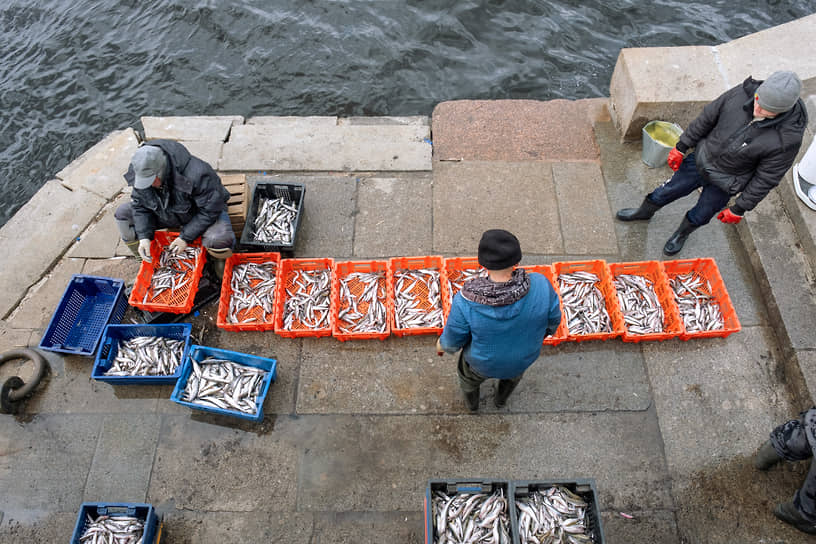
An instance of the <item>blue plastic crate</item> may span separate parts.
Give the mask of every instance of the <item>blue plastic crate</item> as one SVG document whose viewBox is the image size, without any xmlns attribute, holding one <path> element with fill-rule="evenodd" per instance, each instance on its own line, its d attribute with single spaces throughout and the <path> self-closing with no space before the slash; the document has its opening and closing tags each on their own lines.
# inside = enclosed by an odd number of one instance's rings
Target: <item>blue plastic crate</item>
<svg viewBox="0 0 816 544">
<path fill-rule="evenodd" d="M 77 355 L 91 356 L 95 354 L 100 339 L 106 326 L 110 323 L 119 323 L 128 307 L 127 300 L 124 295 L 124 282 L 119 279 L 81 275 L 77 274 L 72 277 L 40 342 L 39 347 L 45 350 Z"/>
<path fill-rule="evenodd" d="M 181 374 L 182 368 L 191 344 L 191 335 L 192 325 L 187 323 L 180 323 L 176 324 L 144 325 L 108 325 L 105 329 L 92 372 L 92 378 L 114 384 L 175 384 Z M 138 336 L 162 337 L 185 342 L 184 348 L 180 361 L 181 362 L 173 375 L 159 376 L 108 376 L 104 373 L 110 369 L 118 353 L 119 341 L 131 339 Z"/>
<path fill-rule="evenodd" d="M 434 527 L 435 523 L 432 505 L 433 491 L 439 491 L 449 495 L 464 493 L 493 493 L 500 489 L 504 491 L 504 496 L 508 498 L 508 506 L 510 506 L 510 480 L 497 480 L 477 478 L 470 479 L 430 480 L 426 489 L 424 501 L 425 544 L 434 544 Z M 508 519 L 510 521 L 511 541 L 513 537 L 514 528 L 511 511 L 508 511 Z"/>
<path fill-rule="evenodd" d="M 263 420 L 263 405 L 272 381 L 276 379 L 276 360 L 237 352 L 197 345 L 192 345 L 186 357 L 182 370 L 171 397 L 172 401 L 188 407 L 213 413 L 237 417 L 259 422 Z M 200 361 L 209 357 L 228 360 L 239 364 L 262 369 L 267 371 L 258 399 L 258 411 L 254 414 L 246 414 L 237 410 L 226 410 L 197 404 L 182 400 L 181 397 L 192 371 L 192 359 Z"/>
<path fill-rule="evenodd" d="M 513 537 L 513 544 L 520 544 L 518 521 L 518 512 L 514 501 L 520 497 L 527 497 L 532 491 L 543 491 L 557 485 L 565 488 L 584 499 L 588 506 L 586 510 L 587 532 L 591 537 L 594 544 L 606 544 L 602 526 L 601 516 L 595 480 L 590 478 L 582 479 L 524 480 L 511 482 L 512 516 L 514 530 Z"/>
<path fill-rule="evenodd" d="M 94 518 L 102 515 L 109 515 L 113 517 L 132 516 L 144 521 L 143 544 L 156 544 L 158 533 L 158 518 L 151 504 L 139 503 L 83 503 L 80 509 L 74 531 L 71 540 L 71 544 L 79 544 L 86 527 L 88 514 Z"/>
</svg>

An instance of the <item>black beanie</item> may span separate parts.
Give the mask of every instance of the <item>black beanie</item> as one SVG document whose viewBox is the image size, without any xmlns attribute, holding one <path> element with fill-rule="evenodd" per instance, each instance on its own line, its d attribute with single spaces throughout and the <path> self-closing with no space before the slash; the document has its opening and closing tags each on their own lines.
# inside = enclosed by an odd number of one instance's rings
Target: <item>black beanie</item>
<svg viewBox="0 0 816 544">
<path fill-rule="evenodd" d="M 480 265 L 489 270 L 500 270 L 512 267 L 520 262 L 522 255 L 519 241 L 513 234 L 505 230 L 499 229 L 493 229 L 484 232 L 478 246 L 478 261 Z"/>
</svg>

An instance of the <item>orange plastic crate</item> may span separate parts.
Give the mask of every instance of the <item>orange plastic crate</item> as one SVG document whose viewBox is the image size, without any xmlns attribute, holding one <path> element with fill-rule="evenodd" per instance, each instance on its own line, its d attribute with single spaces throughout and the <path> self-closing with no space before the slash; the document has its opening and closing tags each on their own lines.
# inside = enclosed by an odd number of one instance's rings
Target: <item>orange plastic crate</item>
<svg viewBox="0 0 816 544">
<path fill-rule="evenodd" d="M 458 257 L 456 258 L 444 258 L 444 268 L 447 276 L 448 294 L 448 305 L 445 314 L 446 319 L 450 310 L 450 306 L 455 295 L 459 292 L 461 288 L 453 283 L 460 282 L 463 276 L 464 270 L 474 270 L 483 269 L 479 263 L 477 257 Z"/>
<path fill-rule="evenodd" d="M 549 280 L 555 291 L 559 299 L 559 305 L 561 312 L 562 319 L 556 331 L 553 335 L 546 337 L 542 343 L 545 345 L 555 346 L 567 340 L 568 332 L 565 315 L 558 291 L 558 287 L 553 275 L 553 271 L 551 265 L 528 265 L 520 267 L 527 271 L 544 275 Z"/>
<path fill-rule="evenodd" d="M 620 275 L 637 275 L 647 279 L 653 283 L 654 289 L 664 313 L 663 326 L 663 333 L 638 334 L 629 332 L 624 317 L 624 331 L 621 339 L 626 342 L 638 342 L 648 340 L 655 340 L 660 341 L 680 336 L 684 331 L 672 290 L 669 285 L 660 261 L 641 261 L 643 262 L 609 263 L 608 266 L 613 280 Z M 621 309 L 621 317 L 625 316 Z"/>
<path fill-rule="evenodd" d="M 395 285 L 397 281 L 397 273 L 402 270 L 434 269 L 440 271 L 440 299 L 444 317 L 450 310 L 447 281 L 444 265 L 444 260 L 442 256 L 420 256 L 416 257 L 397 257 L 390 259 L 389 264 L 393 278 L 389 284 L 389 289 L 392 302 L 391 320 L 391 330 L 396 336 L 431 334 L 441 334 L 443 327 L 428 327 L 400 328 L 396 327 L 396 298 Z M 427 299 L 428 293 L 424 284 L 417 284 L 412 291 L 424 301 L 420 306 L 430 310 L 431 306 Z"/>
<path fill-rule="evenodd" d="M 624 331 L 623 319 L 619 309 L 617 294 L 612 284 L 608 266 L 604 260 L 593 260 L 591 261 L 563 262 L 557 262 L 552 265 L 554 282 L 554 286 L 560 297 L 560 290 L 558 286 L 558 275 L 580 271 L 592 273 L 599 277 L 598 287 L 604 297 L 612 331 L 608 332 L 588 334 L 584 335 L 570 333 L 567 323 L 567 341 L 606 340 L 622 335 Z"/>
<path fill-rule="evenodd" d="M 378 339 L 382 340 L 390 336 L 390 323 L 392 318 L 390 314 L 393 312 L 393 302 L 388 286 L 391 281 L 391 273 L 388 261 L 351 261 L 335 263 L 332 280 L 331 302 L 333 327 L 331 332 L 335 338 L 342 341 L 358 339 Z M 386 307 L 386 323 L 384 332 L 342 332 L 340 326 L 339 313 L 346 308 L 341 300 L 340 293 L 340 281 L 350 274 L 355 273 L 366 273 L 369 272 L 385 272 L 379 283 L 378 294 L 382 288 L 383 296 L 379 299 Z M 360 296 L 362 292 L 362 284 L 355 284 L 349 287 L 354 296 Z M 358 303 L 358 308 L 361 313 L 367 313 L 370 303 L 366 301 Z"/>
<path fill-rule="evenodd" d="M 331 303 L 328 310 L 329 314 L 328 326 L 318 329 L 313 329 L 298 321 L 294 321 L 291 330 L 284 329 L 284 309 L 286 301 L 289 297 L 287 290 L 291 292 L 299 288 L 293 283 L 299 270 L 307 271 L 332 270 L 334 266 L 334 260 L 330 258 L 316 258 L 314 259 L 282 259 L 279 263 L 276 290 L 275 315 L 275 333 L 281 336 L 290 338 L 299 337 L 314 337 L 331 336 L 332 330 Z"/>
<path fill-rule="evenodd" d="M 274 301 L 272 315 L 265 314 L 262 308 L 256 307 L 245 309 L 238 312 L 237 316 L 239 320 L 254 320 L 248 323 L 230 323 L 227 318 L 233 293 L 231 281 L 235 266 L 246 263 L 255 263 L 259 264 L 276 263 L 276 277 L 280 259 L 280 252 L 267 252 L 265 253 L 242 253 L 234 254 L 226 260 L 219 301 L 219 306 L 216 323 L 219 328 L 232 331 L 255 331 L 274 330 Z M 261 280 L 253 281 L 253 287 L 261 282 Z M 275 292 L 277 296 L 277 279 Z"/>
<path fill-rule="evenodd" d="M 153 299 L 145 296 L 149 291 L 154 270 L 157 265 L 163 248 L 168 245 L 179 235 L 175 232 L 156 231 L 150 246 L 152 262 L 142 261 L 139 271 L 128 301 L 130 305 L 150 312 L 187 313 L 191 311 L 206 259 L 206 252 L 201 245 L 200 238 L 190 243 L 188 247 L 196 247 L 201 249 L 192 271 L 188 271 L 184 279 L 189 281 L 179 289 L 172 293 L 166 290 Z"/>
<path fill-rule="evenodd" d="M 720 307 L 724 323 L 724 328 L 718 330 L 691 332 L 686 331 L 681 318 L 681 324 L 684 328 L 679 338 L 686 340 L 693 338 L 724 337 L 741 330 L 741 326 L 730 298 L 716 264 L 712 258 L 701 258 L 667 261 L 662 263 L 667 280 L 671 280 L 677 275 L 695 272 L 706 278 L 711 286 L 711 293 L 715 298 Z"/>
</svg>

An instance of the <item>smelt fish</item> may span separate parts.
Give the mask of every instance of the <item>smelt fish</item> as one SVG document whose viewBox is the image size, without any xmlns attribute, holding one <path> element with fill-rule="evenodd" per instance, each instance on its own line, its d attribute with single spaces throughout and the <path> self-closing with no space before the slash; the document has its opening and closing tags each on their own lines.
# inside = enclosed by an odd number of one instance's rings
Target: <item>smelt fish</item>
<svg viewBox="0 0 816 544">
<path fill-rule="evenodd" d="M 324 329 L 330 326 L 330 293 L 331 271 L 327 270 L 297 270 L 291 274 L 284 285 L 288 287 L 284 291 L 286 295 L 282 319 L 284 329 L 288 330 L 317 329 Z"/>
<path fill-rule="evenodd" d="M 248 262 L 237 264 L 233 269 L 230 282 L 231 294 L 227 316 L 227 323 L 270 322 L 274 311 L 274 294 L 276 282 L 276 272 L 277 266 L 275 262 L 261 263 Z"/>
<path fill-rule="evenodd" d="M 725 324 L 720 306 L 713 295 L 710 283 L 705 277 L 697 272 L 690 272 L 685 274 L 679 274 L 669 279 L 682 320 L 687 332 L 695 332 L 724 329 Z"/>
<path fill-rule="evenodd" d="M 87 514 L 84 532 L 80 537 L 80 542 L 84 544 L 105 544 L 109 543 L 124 544 L 141 544 L 144 530 L 144 521 L 132 516 L 121 516 L 101 515 L 95 519 Z"/>
<path fill-rule="evenodd" d="M 448 495 L 440 491 L 435 491 L 432 498 L 433 540 L 434 544 L 475 543 L 496 544 L 510 543 L 510 517 L 507 499 L 502 489 L 491 493 L 461 493 Z"/>
<path fill-rule="evenodd" d="M 443 327 L 443 312 L 440 291 L 440 274 L 438 270 L 432 269 L 420 269 L 416 270 L 399 270 L 394 272 L 395 324 L 398 329 L 436 327 Z"/>
<path fill-rule="evenodd" d="M 590 544 L 595 541 L 588 531 L 586 515 L 588 505 L 585 500 L 573 493 L 565 487 L 556 485 L 543 491 L 532 491 L 528 497 L 517 498 L 515 502 L 517 508 L 519 536 L 521 544 L 561 543 L 570 544 Z"/>
<path fill-rule="evenodd" d="M 294 237 L 297 208 L 295 203 L 285 198 L 281 197 L 272 199 L 268 198 L 260 199 L 258 208 L 258 212 L 253 224 L 254 230 L 253 234 L 256 241 L 266 243 L 291 244 Z"/>
<path fill-rule="evenodd" d="M 338 326 L 342 333 L 384 333 L 387 327 L 386 296 L 386 280 L 384 272 L 352 273 L 339 280 L 339 295 L 340 307 L 338 315 Z"/>
<path fill-rule="evenodd" d="M 146 303 L 154 300 L 160 295 L 168 290 L 173 294 L 178 290 L 189 286 L 196 263 L 201 251 L 201 247 L 188 247 L 184 252 L 176 253 L 170 250 L 168 246 L 164 246 L 159 258 L 158 265 L 154 268 L 150 287 L 146 292 L 142 302 Z"/>
<path fill-rule="evenodd" d="M 487 270 L 481 267 L 478 268 L 471 268 L 453 271 L 451 271 L 448 277 L 448 300 L 449 304 L 452 303 L 453 298 L 462 288 L 466 282 L 473 278 L 482 277 L 487 277 Z"/>
<path fill-rule="evenodd" d="M 118 344 L 118 350 L 109 370 L 103 374 L 110 376 L 164 376 L 174 374 L 181 363 L 184 351 L 185 341 L 163 337 L 137 336 L 127 340 L 121 340 Z"/>
<path fill-rule="evenodd" d="M 209 357 L 200 361 L 191 358 L 192 364 L 192 370 L 181 396 L 182 400 L 200 405 L 228 410 L 235 410 L 248 414 L 258 414 L 258 400 L 267 372 L 262 369 L 244 365 L 227 360 Z"/>
<path fill-rule="evenodd" d="M 662 333 L 664 329 L 664 313 L 652 281 L 646 277 L 638 275 L 620 274 L 613 280 L 620 306 L 628 332 L 634 334 Z"/>
<path fill-rule="evenodd" d="M 563 274 L 558 275 L 559 289 L 565 316 L 570 334 L 579 335 L 607 332 L 611 332 L 611 321 L 607 311 L 604 297 L 597 285 L 600 281 L 598 276 L 592 273 L 578 272 Z"/>
</svg>

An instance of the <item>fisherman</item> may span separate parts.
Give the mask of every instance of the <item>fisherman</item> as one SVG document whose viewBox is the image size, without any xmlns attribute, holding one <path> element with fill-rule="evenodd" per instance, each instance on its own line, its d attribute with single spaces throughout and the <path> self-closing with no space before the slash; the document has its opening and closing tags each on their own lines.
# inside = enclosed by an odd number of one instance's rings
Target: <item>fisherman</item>
<svg viewBox="0 0 816 544">
<path fill-rule="evenodd" d="M 122 239 L 133 253 L 147 262 L 151 261 L 150 244 L 158 228 L 180 229 L 180 235 L 172 241 L 169 247 L 176 253 L 183 252 L 191 242 L 200 237 L 207 251 L 217 278 L 222 278 L 226 258 L 231 255 L 236 240 L 227 211 L 228 192 L 223 186 L 219 177 L 209 164 L 193 155 L 180 143 L 162 138 L 146 142 L 135 151 L 124 179 L 133 187 L 130 201 L 123 204 L 116 210 L 115 215 Z"/>
<path fill-rule="evenodd" d="M 488 271 L 488 276 L 469 279 L 453 299 L 450 313 L 442 334 L 437 342 L 437 353 L 441 356 L 444 352 L 453 353 L 461 349 L 458 360 L 458 379 L 468 407 L 472 412 L 478 410 L 480 385 L 488 378 L 499 378 L 494 404 L 502 408 L 521 379 L 525 371 L 539 357 L 544 338 L 556 331 L 561 319 L 559 299 L 548 279 L 541 275 L 513 267 L 521 261 L 522 254 L 518 238 L 506 230 L 495 229 L 484 232 L 478 246 L 478 263 Z"/>
<path fill-rule="evenodd" d="M 800 98 L 801 80 L 792 71 L 776 71 L 763 82 L 748 77 L 742 84 L 731 89 L 706 106 L 698 117 L 692 121 L 668 156 L 667 163 L 676 174 L 645 197 L 639 208 L 620 209 L 615 216 L 622 221 L 649 220 L 657 210 L 701 187 L 702 191 L 695 206 L 686 212 L 679 227 L 666 242 L 663 251 L 667 256 L 679 253 L 690 233 L 709 222 L 715 216 L 724 223 L 739 224 L 745 212 L 753 209 L 780 181 L 793 162 L 799 150 L 807 123 L 806 107 Z M 732 195 L 737 197 L 731 207 L 726 207 Z"/>
<path fill-rule="evenodd" d="M 798 418 L 778 426 L 771 432 L 770 437 L 759 449 L 754 460 L 755 468 L 766 471 L 783 460 L 794 461 L 812 459 L 816 445 L 816 406 L 800 414 Z M 778 504 L 773 512 L 777 518 L 806 533 L 816 534 L 816 464 L 811 460 L 809 472 L 801 488 L 795 492 L 792 502 Z"/>
</svg>

